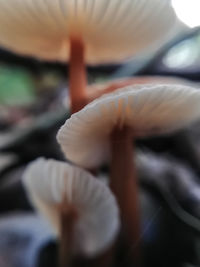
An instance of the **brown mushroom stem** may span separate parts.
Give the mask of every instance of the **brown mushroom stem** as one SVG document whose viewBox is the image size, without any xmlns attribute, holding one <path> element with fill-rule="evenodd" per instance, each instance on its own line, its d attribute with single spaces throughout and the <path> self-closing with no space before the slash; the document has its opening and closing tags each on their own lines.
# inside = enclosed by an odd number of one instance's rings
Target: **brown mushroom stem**
<svg viewBox="0 0 200 267">
<path fill-rule="evenodd" d="M 111 149 L 112 153 L 111 168 L 111 188 L 115 195 L 117 199 L 120 208 L 122 221 L 122 230 L 124 234 L 125 238 L 129 243 L 130 248 L 132 253 L 137 267 L 140 265 L 140 221 L 139 208 L 138 189 L 138 185 L 135 168 L 133 160 L 133 131 L 130 127 L 125 127 L 121 129 L 115 128 L 111 135 Z"/>
<path fill-rule="evenodd" d="M 86 89 L 87 81 L 86 68 L 84 58 L 84 43 L 76 38 L 71 38 L 70 44 L 70 48 L 69 79 L 69 86 L 71 103 L 71 107 L 72 113 L 76 112 L 83 108 L 86 103 Z"/>
<path fill-rule="evenodd" d="M 61 230 L 60 240 L 59 255 L 59 267 L 67 267 L 71 266 L 72 258 L 72 253 L 74 234 L 74 228 L 77 218 L 77 212 L 75 208 L 71 206 L 72 207 L 70 207 L 64 203 L 61 208 L 60 222 Z"/>
</svg>

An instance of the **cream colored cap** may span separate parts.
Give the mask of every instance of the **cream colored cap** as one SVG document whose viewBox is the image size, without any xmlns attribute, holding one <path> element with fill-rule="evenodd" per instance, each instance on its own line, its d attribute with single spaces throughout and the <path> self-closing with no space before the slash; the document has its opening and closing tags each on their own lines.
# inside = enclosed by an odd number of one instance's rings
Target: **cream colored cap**
<svg viewBox="0 0 200 267">
<path fill-rule="evenodd" d="M 88 64 L 95 64 L 120 61 L 131 56 L 156 43 L 166 38 L 170 30 L 174 29 L 176 17 L 169 0 L 65 0 L 0 0 L 0 45 L 19 53 L 36 57 L 48 60 L 54 60 L 65 61 L 69 59 L 69 41 L 71 36 L 82 39 L 85 45 L 85 59 Z"/>
<path fill-rule="evenodd" d="M 122 88 L 112 93 L 104 95 L 87 105 L 80 111 L 72 115 L 65 123 L 58 132 L 57 139 L 66 157 L 70 160 L 81 166 L 88 168 L 92 168 L 100 165 L 109 158 L 110 150 L 110 134 L 115 127 L 119 127 L 128 126 L 133 128 L 133 133 L 135 137 L 159 135 L 159 134 L 172 132 L 186 126 L 196 120 L 200 118 L 200 91 L 193 88 L 181 85 L 157 85 L 138 85 Z"/>
<path fill-rule="evenodd" d="M 82 253 L 91 256 L 100 253 L 108 248 L 114 240 L 119 230 L 119 213 L 116 201 L 113 195 L 107 186 L 85 171 L 79 168 L 66 163 L 53 160 L 47 160 L 40 158 L 28 166 L 24 174 L 23 181 L 29 197 L 35 207 L 44 215 L 45 215 L 52 225 L 55 231 L 59 236 L 60 230 L 60 213 L 59 204 L 61 204 L 64 196 L 65 196 L 69 204 L 73 204 L 77 209 L 78 215 L 78 219 L 75 225 L 75 230 L 74 251 L 77 253 Z"/>
</svg>

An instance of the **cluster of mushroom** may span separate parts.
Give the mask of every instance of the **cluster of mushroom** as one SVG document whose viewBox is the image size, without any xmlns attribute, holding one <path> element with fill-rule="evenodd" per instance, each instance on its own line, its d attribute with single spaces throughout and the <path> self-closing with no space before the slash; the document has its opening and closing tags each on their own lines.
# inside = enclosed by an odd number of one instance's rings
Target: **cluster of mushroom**
<svg viewBox="0 0 200 267">
<path fill-rule="evenodd" d="M 154 84 L 150 85 L 138 85 L 125 87 L 103 96 L 95 100 L 73 115 L 65 123 L 58 132 L 57 138 L 66 157 L 80 166 L 89 169 L 97 169 L 104 163 L 110 162 L 110 186 L 116 197 L 119 205 L 121 217 L 122 226 L 129 239 L 129 244 L 138 244 L 141 235 L 139 210 L 137 177 L 133 159 L 134 151 L 134 140 L 138 138 L 170 133 L 187 126 L 200 118 L 200 94 L 199 90 L 187 86 L 179 85 L 159 85 Z M 135 258 L 139 257 L 139 253 L 137 249 L 133 251 Z"/>
<path fill-rule="evenodd" d="M 200 117 L 200 93 L 196 89 L 175 85 L 134 85 L 134 79 L 113 82 L 100 91 L 91 92 L 87 87 L 87 83 L 85 65 L 119 62 L 144 50 L 160 45 L 170 35 L 171 29 L 176 29 L 176 18 L 169 0 L 56 0 L 36 1 L 24 0 L 0 0 L 0 44 L 16 52 L 27 55 L 49 60 L 69 61 L 69 85 L 72 115 L 60 129 L 57 138 L 67 159 L 80 167 L 65 163 L 49 160 L 40 159 L 30 165 L 24 175 L 24 183 L 31 200 L 37 209 L 45 215 L 52 224 L 53 228 L 60 238 L 60 267 L 66 267 L 74 253 L 80 253 L 93 256 L 104 251 L 109 248 L 116 238 L 121 220 L 122 228 L 131 243 L 138 243 L 140 236 L 140 228 L 137 178 L 133 160 L 134 140 L 139 137 L 171 132 L 187 125 Z M 89 171 L 93 170 L 97 171 L 102 164 L 110 162 L 110 186 L 113 193 L 109 190 L 108 186 L 97 180 Z M 138 262 L 140 252 L 137 248 L 134 255 Z M 111 92 L 102 96 L 106 92 Z"/>
</svg>

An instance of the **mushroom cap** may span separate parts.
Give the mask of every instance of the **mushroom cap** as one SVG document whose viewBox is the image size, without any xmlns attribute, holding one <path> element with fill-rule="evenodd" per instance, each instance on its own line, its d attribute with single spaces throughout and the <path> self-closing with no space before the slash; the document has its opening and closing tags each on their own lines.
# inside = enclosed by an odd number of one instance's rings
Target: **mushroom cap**
<svg viewBox="0 0 200 267">
<path fill-rule="evenodd" d="M 96 179 L 89 173 L 79 168 L 66 163 L 53 160 L 47 160 L 40 158 L 28 166 L 23 177 L 23 181 L 29 197 L 34 206 L 44 215 L 48 218 L 54 229 L 56 234 L 60 235 L 60 213 L 59 204 L 61 204 L 65 195 L 68 203 L 73 205 L 77 210 L 78 214 L 78 218 L 75 224 L 74 245 L 73 249 L 75 253 L 82 253 L 88 256 L 92 256 L 101 252 L 108 248 L 114 240 L 119 229 L 119 214 L 116 201 L 113 195 L 107 186 L 103 183 Z"/>
<path fill-rule="evenodd" d="M 110 93 L 114 91 L 123 87 L 132 86 L 142 84 L 173 84 L 189 86 L 199 88 L 200 84 L 199 82 L 190 81 L 186 79 L 182 78 L 173 77 L 159 76 L 148 76 L 144 75 L 146 76 L 130 77 L 126 77 L 118 79 L 110 80 L 104 82 L 91 84 L 87 88 L 88 94 L 90 97 L 88 103 L 104 94 Z"/>
<path fill-rule="evenodd" d="M 29 55 L 48 60 L 56 60 L 65 61 L 69 59 L 69 41 L 71 37 L 81 39 L 85 45 L 85 59 L 88 64 L 95 64 L 119 61 L 128 57 L 161 40 L 166 38 L 167 33 L 174 28 L 176 17 L 173 8 L 168 0 L 91 0 L 33 0 L 0 0 L 0 44 L 6 48 L 25 55 Z"/>
<path fill-rule="evenodd" d="M 169 84 L 176 85 L 174 84 L 195 87 L 199 88 L 200 84 L 199 82 L 190 81 L 190 80 L 183 78 L 157 75 L 153 76 L 143 75 L 139 75 L 141 76 L 129 77 L 125 77 L 117 79 L 114 79 L 103 82 L 91 83 L 93 84 L 88 85 L 87 90 L 91 93 L 95 91 L 99 91 L 101 92 L 105 90 L 107 88 L 112 87 L 115 89 L 121 89 L 119 88 L 136 85 L 152 84 L 150 85 L 157 84 Z M 112 92 L 111 89 L 108 93 Z"/>
<path fill-rule="evenodd" d="M 110 133 L 117 127 L 130 126 L 133 130 L 134 137 L 151 136 L 171 132 L 179 129 L 200 118 L 200 91 L 193 88 L 181 85 L 157 85 L 138 85 L 125 87 L 108 94 L 106 94 L 90 103 L 80 111 L 72 115 L 65 123 L 58 132 L 57 139 L 66 157 L 70 160 L 81 166 L 88 168 L 96 167 L 109 159 L 110 151 Z"/>
</svg>

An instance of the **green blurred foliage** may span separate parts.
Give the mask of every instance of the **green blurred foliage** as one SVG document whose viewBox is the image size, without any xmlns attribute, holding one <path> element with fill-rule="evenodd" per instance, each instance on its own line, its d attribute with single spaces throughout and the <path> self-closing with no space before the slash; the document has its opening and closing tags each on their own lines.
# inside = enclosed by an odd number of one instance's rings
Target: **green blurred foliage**
<svg viewBox="0 0 200 267">
<path fill-rule="evenodd" d="M 0 66 L 0 104 L 1 104 L 9 106 L 29 106 L 27 105 L 33 104 L 36 99 L 36 95 L 35 91 L 34 80 L 31 74 L 27 71 L 21 68 L 17 67 L 11 67 L 3 66 L 4 65 Z"/>
</svg>

